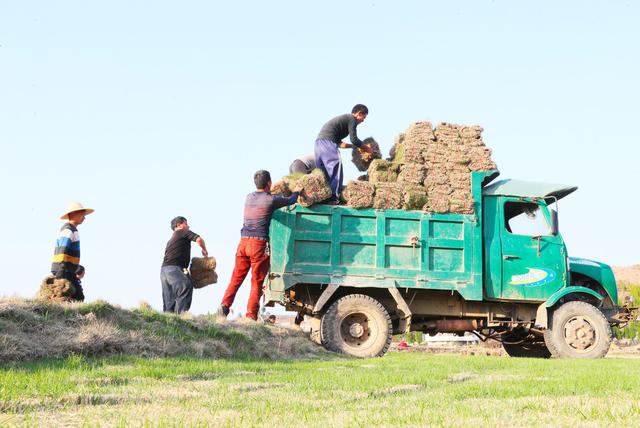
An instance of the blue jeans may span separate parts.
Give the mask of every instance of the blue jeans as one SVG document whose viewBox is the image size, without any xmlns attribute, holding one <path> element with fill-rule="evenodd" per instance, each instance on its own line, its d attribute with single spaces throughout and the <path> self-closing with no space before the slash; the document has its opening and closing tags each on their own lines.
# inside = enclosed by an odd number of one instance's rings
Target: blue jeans
<svg viewBox="0 0 640 428">
<path fill-rule="evenodd" d="M 339 197 L 342 190 L 343 175 L 341 158 L 337 146 L 333 141 L 322 139 L 315 140 L 315 158 L 316 166 L 324 172 L 330 186 L 333 195 Z"/>
<path fill-rule="evenodd" d="M 161 277 L 163 301 L 163 312 L 174 312 L 181 313 L 189 310 L 192 301 L 193 287 L 192 281 L 188 275 L 184 274 L 183 270 L 178 266 L 165 266 L 161 268 Z"/>
</svg>

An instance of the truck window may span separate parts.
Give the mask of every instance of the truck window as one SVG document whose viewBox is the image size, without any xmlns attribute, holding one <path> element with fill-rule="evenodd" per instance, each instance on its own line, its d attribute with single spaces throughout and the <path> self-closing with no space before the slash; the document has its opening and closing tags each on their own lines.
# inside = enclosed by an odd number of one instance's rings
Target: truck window
<svg viewBox="0 0 640 428">
<path fill-rule="evenodd" d="M 551 229 L 538 204 L 529 202 L 519 202 L 511 201 L 505 203 L 504 207 L 505 219 L 505 226 L 508 232 L 518 235 L 535 236 L 547 236 L 551 235 Z"/>
</svg>

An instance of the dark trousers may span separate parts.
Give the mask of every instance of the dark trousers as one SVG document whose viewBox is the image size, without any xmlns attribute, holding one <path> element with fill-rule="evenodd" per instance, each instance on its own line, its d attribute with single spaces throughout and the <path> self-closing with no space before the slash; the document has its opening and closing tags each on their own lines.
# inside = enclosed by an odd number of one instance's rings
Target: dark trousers
<svg viewBox="0 0 640 428">
<path fill-rule="evenodd" d="M 260 299 L 263 293 L 262 287 L 267 273 L 270 267 L 270 257 L 267 252 L 267 241 L 253 238 L 242 237 L 237 249 L 235 265 L 230 282 L 223 297 L 222 304 L 228 308 L 230 308 L 240 287 L 251 268 L 252 273 L 251 282 L 251 288 L 246 315 L 249 318 L 256 320 L 260 304 Z"/>
<path fill-rule="evenodd" d="M 80 280 L 79 280 L 74 272 L 61 271 L 63 272 L 51 272 L 57 278 L 63 278 L 69 280 L 73 285 L 75 289 L 75 293 L 69 298 L 72 300 L 82 302 L 86 299 L 84 295 Z"/>
<path fill-rule="evenodd" d="M 180 266 L 165 266 L 161 268 L 161 278 L 163 301 L 163 311 L 181 313 L 189 310 L 192 301 L 193 285 L 189 276 L 185 274 Z"/>
</svg>

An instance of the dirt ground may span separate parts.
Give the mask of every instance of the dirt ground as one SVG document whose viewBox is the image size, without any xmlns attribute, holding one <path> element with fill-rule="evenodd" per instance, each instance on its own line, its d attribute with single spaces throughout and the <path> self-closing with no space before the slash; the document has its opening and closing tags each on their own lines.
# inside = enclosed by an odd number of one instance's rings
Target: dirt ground
<svg viewBox="0 0 640 428">
<path fill-rule="evenodd" d="M 640 284 L 640 264 L 631 266 L 621 267 L 612 266 L 613 271 L 617 282 L 623 281 L 635 284 Z"/>
<path fill-rule="evenodd" d="M 445 344 L 423 344 L 409 345 L 409 348 L 400 347 L 395 342 L 390 345 L 389 352 L 400 352 L 408 353 L 415 352 L 436 354 L 465 355 L 493 356 L 508 357 L 502 346 L 496 343 L 487 345 L 481 344 L 467 345 Z M 607 358 L 636 358 L 640 359 L 640 344 L 638 341 L 624 340 L 614 340 L 606 357 Z"/>
</svg>

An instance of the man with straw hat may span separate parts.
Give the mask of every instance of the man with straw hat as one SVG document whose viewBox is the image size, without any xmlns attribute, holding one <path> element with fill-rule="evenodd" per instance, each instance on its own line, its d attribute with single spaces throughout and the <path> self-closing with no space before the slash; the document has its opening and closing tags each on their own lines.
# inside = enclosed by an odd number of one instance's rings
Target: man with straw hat
<svg viewBox="0 0 640 428">
<path fill-rule="evenodd" d="M 84 222 L 85 216 L 95 211 L 93 209 L 84 207 L 78 202 L 73 202 L 68 205 L 66 212 L 60 218 L 67 221 L 58 232 L 51 271 L 54 276 L 58 279 L 66 279 L 72 283 L 75 288 L 75 292 L 71 299 L 78 301 L 84 301 L 84 294 L 76 273 L 80 260 L 80 239 L 77 227 Z"/>
</svg>

